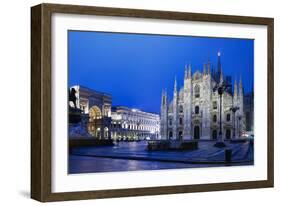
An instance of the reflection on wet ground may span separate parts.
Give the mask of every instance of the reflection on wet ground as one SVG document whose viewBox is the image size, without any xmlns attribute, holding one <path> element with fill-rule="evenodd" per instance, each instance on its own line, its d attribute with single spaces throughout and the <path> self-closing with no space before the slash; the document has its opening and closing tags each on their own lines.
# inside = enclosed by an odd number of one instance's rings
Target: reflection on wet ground
<svg viewBox="0 0 281 206">
<path fill-rule="evenodd" d="M 113 146 L 91 147 L 82 147 L 73 149 L 72 152 L 69 156 L 69 173 L 82 173 L 103 172 L 126 171 L 147 170 L 170 169 L 188 168 L 209 167 L 225 166 L 227 165 L 221 162 L 224 160 L 224 149 L 213 147 L 213 142 L 208 141 L 204 142 L 199 142 L 199 150 L 189 151 L 146 151 L 146 142 L 121 142 Z M 227 148 L 232 149 L 233 159 L 233 163 L 228 165 L 253 165 L 253 147 L 247 142 L 245 143 L 234 143 L 236 144 L 227 143 Z"/>
</svg>

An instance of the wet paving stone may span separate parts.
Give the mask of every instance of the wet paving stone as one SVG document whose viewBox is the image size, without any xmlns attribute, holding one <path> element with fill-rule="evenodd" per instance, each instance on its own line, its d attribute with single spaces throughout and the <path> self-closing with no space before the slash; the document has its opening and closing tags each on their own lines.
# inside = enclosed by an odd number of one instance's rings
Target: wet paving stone
<svg viewBox="0 0 281 206">
<path fill-rule="evenodd" d="M 235 166 L 240 165 L 253 165 L 253 147 L 248 142 L 244 143 L 227 143 L 227 148 L 232 150 L 232 163 L 225 164 L 225 153 L 224 149 L 213 147 L 214 143 L 209 141 L 203 142 L 199 142 L 199 149 L 191 151 L 146 151 L 147 142 L 143 141 L 141 142 L 120 142 L 114 146 L 86 147 L 74 148 L 69 156 L 69 174 L 78 173 L 107 172 L 125 171 L 148 170 L 169 169 L 190 168 L 213 167 L 231 165 Z"/>
</svg>

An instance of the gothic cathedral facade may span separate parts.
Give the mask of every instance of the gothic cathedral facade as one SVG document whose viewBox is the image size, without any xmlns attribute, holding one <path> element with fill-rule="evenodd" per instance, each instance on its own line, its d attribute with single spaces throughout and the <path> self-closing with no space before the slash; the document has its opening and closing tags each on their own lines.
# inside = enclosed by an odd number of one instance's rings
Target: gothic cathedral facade
<svg viewBox="0 0 281 206">
<path fill-rule="evenodd" d="M 198 70 L 192 75 L 191 66 L 185 66 L 184 79 L 184 85 L 179 91 L 177 88 L 177 82 L 175 78 L 173 97 L 171 101 L 168 100 L 167 91 L 165 90 L 162 91 L 160 121 L 160 131 L 161 139 L 186 140 L 194 140 L 192 139 L 204 140 L 217 139 L 220 131 L 223 139 L 239 138 L 245 127 L 245 120 L 243 108 L 243 86 L 241 77 L 238 87 L 235 79 L 233 92 L 232 90 L 232 86 L 224 91 L 221 98 L 217 91 L 214 88 L 220 83 L 225 82 L 231 85 L 231 77 L 224 78 L 221 63 L 220 51 L 218 54 L 218 63 L 217 69 L 211 69 L 211 63 L 204 64 L 203 73 Z M 220 128 L 220 118 L 221 120 L 221 131 Z M 238 111 L 233 111 L 234 107 Z M 220 106 L 221 110 L 221 115 L 220 112 Z"/>
</svg>

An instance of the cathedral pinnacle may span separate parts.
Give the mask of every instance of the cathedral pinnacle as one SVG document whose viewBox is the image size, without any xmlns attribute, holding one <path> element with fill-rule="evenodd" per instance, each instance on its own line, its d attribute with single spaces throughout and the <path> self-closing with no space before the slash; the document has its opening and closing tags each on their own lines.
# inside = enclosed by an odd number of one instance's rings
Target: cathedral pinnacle
<svg viewBox="0 0 281 206">
<path fill-rule="evenodd" d="M 222 70 L 221 68 L 220 77 L 220 81 L 222 84 L 223 80 L 223 75 Z"/>
<path fill-rule="evenodd" d="M 243 87 L 242 80 L 242 76 L 240 75 L 239 87 L 242 88 Z"/>
<path fill-rule="evenodd" d="M 234 87 L 234 96 L 237 96 L 237 82 L 235 78 Z"/>
<path fill-rule="evenodd" d="M 188 78 L 191 78 L 191 64 L 189 62 L 188 71 Z"/>
<path fill-rule="evenodd" d="M 209 57 L 208 60 L 207 65 L 207 69 L 209 76 L 211 73 L 211 65 Z"/>
<path fill-rule="evenodd" d="M 242 81 L 242 77 L 240 74 L 239 88 L 239 96 L 243 96 L 243 86 Z"/>
<path fill-rule="evenodd" d="M 162 104 L 164 107 L 167 103 L 167 96 L 166 89 L 162 89 Z"/>
<path fill-rule="evenodd" d="M 217 75 L 221 83 L 223 80 L 222 70 L 221 61 L 221 53 L 222 52 L 218 51 L 218 60 L 217 71 Z"/>
<path fill-rule="evenodd" d="M 174 89 L 174 93 L 178 92 L 177 91 L 177 79 L 175 75 Z"/>
<path fill-rule="evenodd" d="M 186 63 L 185 65 L 185 77 L 184 75 L 185 79 L 188 77 L 188 68 Z"/>
<path fill-rule="evenodd" d="M 206 63 L 204 63 L 203 68 L 203 74 L 206 75 Z"/>
</svg>

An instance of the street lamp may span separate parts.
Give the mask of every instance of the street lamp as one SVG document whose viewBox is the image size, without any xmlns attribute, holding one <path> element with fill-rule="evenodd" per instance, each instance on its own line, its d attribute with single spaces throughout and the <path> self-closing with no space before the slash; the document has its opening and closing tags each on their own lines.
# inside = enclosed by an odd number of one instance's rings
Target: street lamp
<svg viewBox="0 0 281 206">
<path fill-rule="evenodd" d="M 238 112 L 239 108 L 240 107 L 235 106 L 233 107 L 231 107 L 230 110 L 231 111 L 233 112 L 234 122 L 233 128 L 234 126 L 233 131 L 233 140 L 235 137 L 235 122 L 236 124 L 235 119 L 235 114 L 237 110 Z"/>
<path fill-rule="evenodd" d="M 238 135 L 239 138 L 241 134 L 241 129 L 240 125 L 242 117 L 241 115 L 239 116 L 238 117 L 238 124 L 237 122 L 238 126 L 238 133 L 239 137 Z"/>
<path fill-rule="evenodd" d="M 224 142 L 224 140 L 222 136 L 222 96 L 224 92 L 228 89 L 230 85 L 227 84 L 221 79 L 220 83 L 216 85 L 213 89 L 214 93 L 215 92 L 217 91 L 220 99 L 220 111 L 219 109 L 220 116 L 219 114 L 220 118 L 220 125 L 219 136 L 217 140 L 217 141 L 214 146 L 217 147 L 224 147 L 226 146 Z"/>
</svg>

